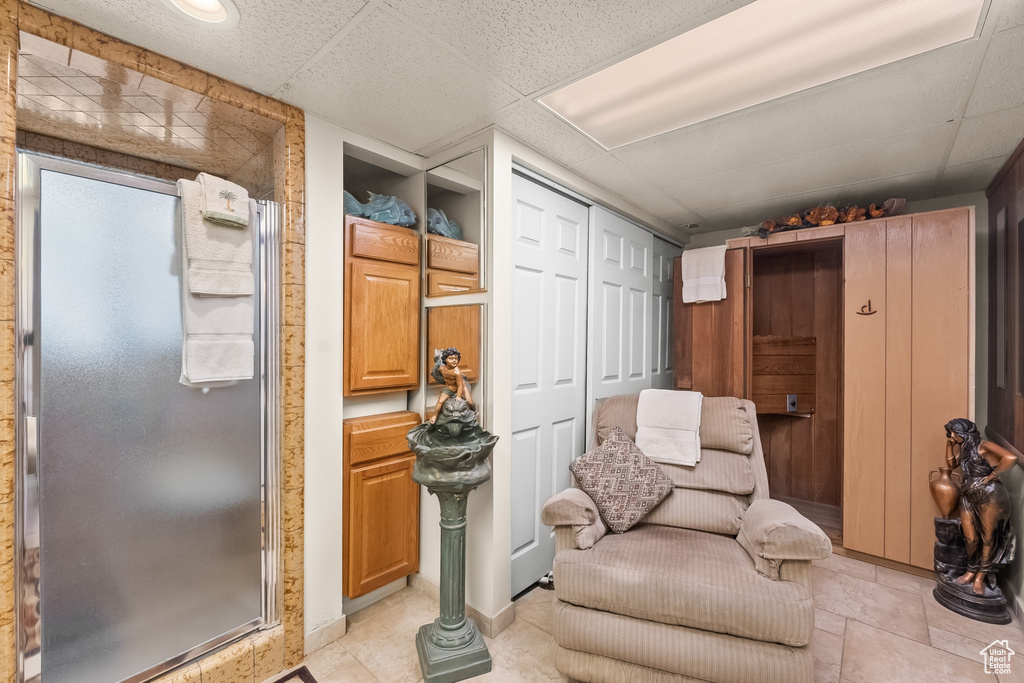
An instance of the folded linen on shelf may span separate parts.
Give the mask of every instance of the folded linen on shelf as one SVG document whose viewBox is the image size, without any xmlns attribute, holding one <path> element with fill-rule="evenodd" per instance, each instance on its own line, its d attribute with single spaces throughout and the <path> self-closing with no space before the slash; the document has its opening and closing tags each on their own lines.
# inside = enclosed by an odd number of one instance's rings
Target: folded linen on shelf
<svg viewBox="0 0 1024 683">
<path fill-rule="evenodd" d="M 254 294 L 254 279 L 252 273 L 252 259 L 253 255 L 252 230 L 247 226 L 241 229 L 224 227 L 203 218 L 201 208 L 203 192 L 199 182 L 179 179 L 178 185 L 182 209 L 182 230 L 187 251 L 187 279 L 190 292 L 198 295 L 221 296 L 248 296 Z M 247 206 L 246 213 L 251 212 Z"/>
<path fill-rule="evenodd" d="M 195 178 L 202 188 L 201 211 L 204 219 L 230 227 L 241 228 L 247 227 L 250 219 L 249 200 L 247 190 L 239 185 L 206 173 L 201 173 Z"/>
<path fill-rule="evenodd" d="M 683 251 L 681 262 L 682 300 L 685 303 L 701 303 L 726 299 L 725 264 L 725 254 L 727 247 L 725 245 Z"/>
<path fill-rule="evenodd" d="M 641 392 L 637 403 L 637 430 L 635 442 L 644 454 L 656 462 L 693 466 L 700 461 L 700 439 L 699 435 L 703 395 L 698 392 L 648 389 Z"/>
<path fill-rule="evenodd" d="M 183 341 L 180 383 L 189 386 L 219 386 L 254 377 L 255 348 L 253 339 L 255 315 L 254 305 L 255 277 L 252 270 L 253 248 L 251 238 L 245 238 L 248 265 L 243 267 L 241 251 L 244 244 L 229 240 L 226 244 L 205 238 L 211 230 L 241 234 L 251 231 L 212 226 L 201 218 L 198 207 L 200 189 L 195 181 L 178 180 L 182 211 L 182 311 Z M 207 255 L 234 257 L 234 261 L 212 260 L 205 261 L 192 258 L 194 246 Z M 220 287 L 208 287 L 212 280 L 215 285 L 217 273 L 230 272 L 231 278 L 221 278 Z M 218 264 L 217 268 L 204 267 L 208 263 Z M 211 289 L 228 294 L 210 294 Z M 247 211 L 255 212 L 254 201 Z M 195 287 L 198 278 L 200 287 Z"/>
</svg>

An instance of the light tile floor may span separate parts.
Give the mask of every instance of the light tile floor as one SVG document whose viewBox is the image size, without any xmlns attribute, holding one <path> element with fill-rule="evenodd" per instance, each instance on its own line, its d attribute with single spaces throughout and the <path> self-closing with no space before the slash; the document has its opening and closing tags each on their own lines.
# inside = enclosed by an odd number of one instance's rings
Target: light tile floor
<svg viewBox="0 0 1024 683">
<path fill-rule="evenodd" d="M 959 616 L 937 604 L 931 594 L 934 581 L 834 554 L 826 560 L 814 563 L 816 626 L 811 646 L 815 661 L 815 681 L 821 683 L 877 683 L 957 681 L 1024 682 L 1024 632 L 1017 621 L 1005 626 L 986 624 Z M 433 620 L 439 611 L 437 603 L 409 587 L 349 616 L 347 635 L 311 654 L 304 662 L 320 683 L 416 683 L 422 679 L 413 640 L 418 627 Z M 550 603 L 554 593 L 537 588 L 515 602 L 516 620 L 494 639 L 484 638 L 493 659 L 493 672 L 472 680 L 510 682 L 568 680 L 555 670 Z M 1010 676 L 985 675 L 980 651 L 995 640 L 1005 640 L 1021 656 L 1012 658 Z"/>
</svg>

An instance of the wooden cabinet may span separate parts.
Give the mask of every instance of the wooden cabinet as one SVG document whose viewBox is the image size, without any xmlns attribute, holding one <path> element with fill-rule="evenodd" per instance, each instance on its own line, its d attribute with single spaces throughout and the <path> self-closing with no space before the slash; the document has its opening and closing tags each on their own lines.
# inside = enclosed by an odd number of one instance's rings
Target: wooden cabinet
<svg viewBox="0 0 1024 683">
<path fill-rule="evenodd" d="M 461 357 L 459 367 L 467 381 L 474 382 L 479 378 L 481 338 L 481 304 L 469 304 L 466 305 L 430 307 L 427 314 L 427 380 L 430 385 L 438 384 L 429 372 L 433 369 L 434 352 L 452 346 L 459 350 Z"/>
<path fill-rule="evenodd" d="M 419 485 L 411 480 L 415 457 L 408 449 L 405 433 L 420 422 L 420 415 L 409 410 L 362 418 L 351 418 L 343 421 L 344 454 L 343 476 L 344 506 L 343 524 L 344 570 L 343 580 L 345 596 L 358 597 L 418 570 L 419 530 Z"/>
<path fill-rule="evenodd" d="M 427 286 L 427 296 L 433 295 L 457 293 L 478 289 L 480 285 L 479 278 L 479 245 L 428 233 L 425 237 Z"/>
<path fill-rule="evenodd" d="M 815 373 L 826 381 L 816 381 L 813 420 L 832 410 L 833 417 L 818 427 L 781 414 L 764 415 L 761 429 L 772 493 L 808 500 L 819 487 L 817 470 L 807 485 L 785 493 L 778 477 L 793 481 L 796 463 L 780 468 L 776 450 L 789 449 L 803 431 L 816 449 L 826 441 L 838 442 L 840 468 L 822 466 L 822 473 L 833 472 L 842 508 L 842 544 L 847 548 L 917 566 L 932 566 L 936 508 L 928 490 L 928 472 L 944 463 L 944 422 L 957 417 L 974 417 L 974 210 L 961 208 L 772 235 L 767 241 L 749 237 L 730 242 L 727 254 L 727 290 L 733 304 L 676 305 L 677 387 L 697 389 L 708 395 L 726 393 L 741 396 L 800 393 L 800 376 L 809 376 L 809 367 L 792 371 L 794 390 L 783 390 L 775 379 L 754 381 L 754 333 L 818 338 Z M 786 285 L 771 291 L 769 312 L 751 303 L 769 282 L 749 265 L 772 254 L 798 254 L 816 243 L 839 245 L 815 262 L 807 286 L 797 285 L 797 258 L 782 269 Z M 833 371 L 818 329 L 795 325 L 798 310 L 830 311 L 840 307 L 838 344 L 839 362 Z M 762 398 L 757 412 L 779 413 L 775 401 Z M 775 318 L 794 321 L 789 332 L 779 330 Z M 742 363 L 748 368 L 744 384 L 738 381 L 736 368 Z M 729 311 L 730 324 L 715 321 L 721 311 Z M 748 266 L 741 270 L 734 252 L 741 252 Z M 789 426 L 784 433 L 774 431 L 780 421 Z M 780 296 L 792 301 L 782 306 Z"/>
<path fill-rule="evenodd" d="M 420 271 L 420 237 L 415 231 L 346 215 L 345 226 L 345 291 L 344 394 L 348 396 L 414 388 L 419 385 Z"/>
</svg>

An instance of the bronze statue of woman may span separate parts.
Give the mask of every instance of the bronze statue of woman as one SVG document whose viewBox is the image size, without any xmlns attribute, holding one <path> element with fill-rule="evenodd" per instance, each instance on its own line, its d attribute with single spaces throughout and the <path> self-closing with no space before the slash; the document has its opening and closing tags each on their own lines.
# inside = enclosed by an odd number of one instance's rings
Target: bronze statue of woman
<svg viewBox="0 0 1024 683">
<path fill-rule="evenodd" d="M 1013 559 L 1015 548 L 1015 535 L 1009 521 L 1011 510 L 1010 497 L 998 476 L 1016 464 L 1018 458 L 1006 449 L 992 442 L 982 440 L 976 425 L 970 420 L 960 418 L 949 421 L 945 426 L 947 441 L 945 459 L 951 469 L 959 466 L 963 473 L 960 504 L 962 528 L 965 540 L 967 571 L 956 579 L 956 583 L 965 586 L 973 583 L 972 592 L 980 596 L 986 594 L 986 582 L 990 590 L 995 587 L 995 573 Z"/>
</svg>

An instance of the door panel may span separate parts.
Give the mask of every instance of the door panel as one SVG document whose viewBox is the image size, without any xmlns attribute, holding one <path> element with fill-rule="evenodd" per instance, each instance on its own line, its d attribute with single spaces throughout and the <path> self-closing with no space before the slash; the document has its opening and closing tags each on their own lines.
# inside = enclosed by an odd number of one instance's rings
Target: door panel
<svg viewBox="0 0 1024 683">
<path fill-rule="evenodd" d="M 513 178 L 513 248 L 512 469 L 512 594 L 516 595 L 550 571 L 554 555 L 553 530 L 540 523 L 540 507 L 551 496 L 569 486 L 568 464 L 583 452 L 584 442 L 587 301 L 588 207 L 515 174 Z"/>
<path fill-rule="evenodd" d="M 66 163 L 66 173 L 43 169 L 39 175 L 38 280 L 33 279 L 31 262 L 19 263 L 23 284 L 33 280 L 39 299 L 34 320 L 21 320 L 33 333 L 38 354 L 38 406 L 29 398 L 26 411 L 38 410 L 38 538 L 26 529 L 26 547 L 38 543 L 40 561 L 41 675 L 54 683 L 123 680 L 233 632 L 236 636 L 259 623 L 263 610 L 261 377 L 207 390 L 179 384 L 182 351 L 180 233 L 176 195 L 118 184 L 140 182 L 106 176 L 110 181 L 71 175 L 78 170 Z M 258 358 L 262 353 L 257 315 L 253 331 Z M 255 262 L 259 263 L 259 238 L 254 236 Z M 22 373 L 23 381 L 32 382 L 32 370 Z M 26 487 L 37 474 L 26 472 Z M 254 308 L 261 309 L 258 286 Z"/>
<path fill-rule="evenodd" d="M 590 323 L 591 353 L 595 359 L 590 365 L 587 407 L 588 423 L 595 400 L 619 394 L 636 393 L 652 386 L 653 351 L 652 328 L 654 238 L 652 234 L 601 207 L 595 207 L 592 212 L 594 223 L 592 232 L 594 243 L 602 245 L 591 257 L 591 291 L 597 305 L 590 307 L 594 314 Z"/>
<path fill-rule="evenodd" d="M 655 236 L 652 251 L 652 346 L 651 358 L 652 388 L 669 389 L 674 388 L 673 364 L 673 338 L 672 315 L 674 297 L 673 286 L 673 259 L 680 255 L 683 250 Z"/>
</svg>

